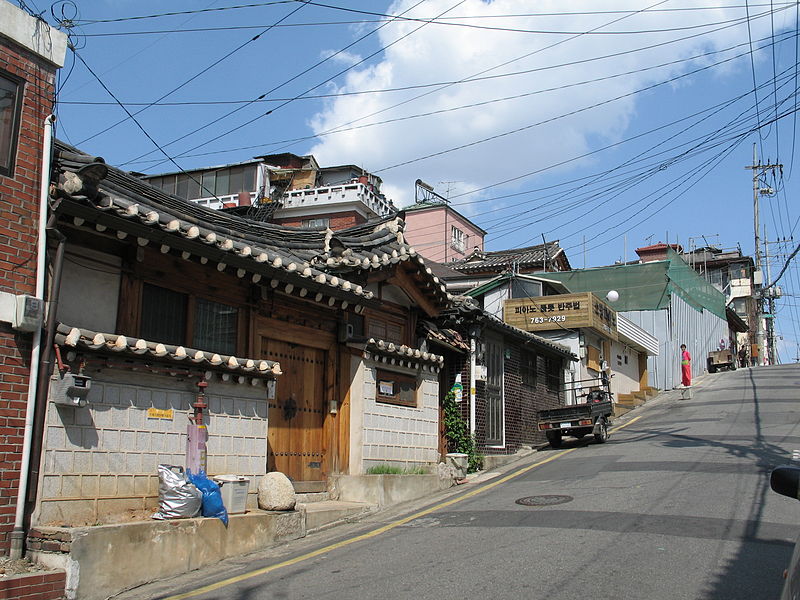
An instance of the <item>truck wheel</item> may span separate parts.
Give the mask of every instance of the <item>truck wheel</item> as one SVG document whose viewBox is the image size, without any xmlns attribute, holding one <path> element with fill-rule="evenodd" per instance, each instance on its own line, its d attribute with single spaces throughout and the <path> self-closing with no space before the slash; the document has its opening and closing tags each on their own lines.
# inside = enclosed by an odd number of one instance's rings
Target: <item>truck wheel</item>
<svg viewBox="0 0 800 600">
<path fill-rule="evenodd" d="M 600 432 L 594 434 L 595 441 L 598 443 L 605 443 L 608 439 L 608 427 L 606 419 L 601 419 L 600 426 Z"/>
<path fill-rule="evenodd" d="M 560 432 L 547 432 L 546 434 L 549 444 L 553 448 L 560 448 L 562 443 L 562 436 Z"/>
</svg>

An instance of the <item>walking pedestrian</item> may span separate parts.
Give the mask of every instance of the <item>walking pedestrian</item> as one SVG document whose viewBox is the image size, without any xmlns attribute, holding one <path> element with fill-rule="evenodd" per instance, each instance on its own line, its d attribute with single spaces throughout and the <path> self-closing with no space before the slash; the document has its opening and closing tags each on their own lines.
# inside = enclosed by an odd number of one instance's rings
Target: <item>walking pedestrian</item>
<svg viewBox="0 0 800 600">
<path fill-rule="evenodd" d="M 739 361 L 739 365 L 741 368 L 745 368 L 748 366 L 747 353 L 746 349 L 743 345 L 739 350 L 738 355 Z"/>
<path fill-rule="evenodd" d="M 680 346 L 681 352 L 681 375 L 682 377 L 681 382 L 684 387 L 687 387 L 691 386 L 691 354 L 687 351 L 685 343 Z"/>
</svg>

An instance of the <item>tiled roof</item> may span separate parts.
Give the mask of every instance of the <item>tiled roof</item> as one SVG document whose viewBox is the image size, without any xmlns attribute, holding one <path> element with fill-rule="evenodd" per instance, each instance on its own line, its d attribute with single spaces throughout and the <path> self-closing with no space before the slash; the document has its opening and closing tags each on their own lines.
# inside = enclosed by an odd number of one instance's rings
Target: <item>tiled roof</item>
<svg viewBox="0 0 800 600">
<path fill-rule="evenodd" d="M 332 306 L 339 300 L 344 308 L 349 304 L 360 305 L 372 299 L 374 294 L 342 275 L 358 275 L 360 280 L 367 272 L 403 262 L 420 280 L 425 293 L 438 305 L 446 304 L 449 296 L 444 286 L 412 247 L 405 243 L 402 219 L 391 217 L 340 231 L 299 229 L 251 221 L 204 207 L 170 195 L 126 172 L 107 165 L 100 159 L 81 153 L 61 142 L 56 142 L 56 164 L 62 174 L 57 192 L 63 201 L 58 212 L 71 216 L 75 225 L 114 231 L 120 239 L 135 235 L 138 244 L 158 246 L 164 254 L 174 249 L 181 251 L 184 259 L 199 255 L 201 262 L 215 261 L 218 271 L 234 270 L 238 277 L 250 276 L 255 283 L 268 276 L 273 287 L 282 286 L 280 291 L 327 302 Z"/>
<path fill-rule="evenodd" d="M 55 337 L 55 344 L 78 350 L 99 353 L 144 357 L 170 363 L 231 373 L 253 378 L 272 378 L 282 374 L 280 364 L 274 361 L 241 358 L 155 342 L 109 333 L 99 333 L 86 329 L 71 327 L 64 324 L 58 324 Z"/>
<path fill-rule="evenodd" d="M 557 241 L 547 243 L 529 247 L 496 251 L 475 251 L 463 260 L 446 264 L 448 268 L 461 272 L 470 272 L 488 270 L 496 270 L 510 268 L 515 265 L 519 267 L 538 266 L 544 265 L 545 259 L 549 262 L 564 252 Z"/>
<path fill-rule="evenodd" d="M 371 338 L 362 345 L 355 345 L 363 348 L 366 358 L 373 358 L 381 362 L 409 368 L 427 367 L 433 372 L 437 372 L 443 365 L 444 357 L 430 352 Z"/>
<path fill-rule="evenodd" d="M 440 328 L 430 321 L 423 321 L 420 326 L 425 335 L 428 340 L 452 350 L 462 353 L 468 352 L 470 348 L 469 344 L 461 335 L 458 331 L 448 328 Z"/>
</svg>

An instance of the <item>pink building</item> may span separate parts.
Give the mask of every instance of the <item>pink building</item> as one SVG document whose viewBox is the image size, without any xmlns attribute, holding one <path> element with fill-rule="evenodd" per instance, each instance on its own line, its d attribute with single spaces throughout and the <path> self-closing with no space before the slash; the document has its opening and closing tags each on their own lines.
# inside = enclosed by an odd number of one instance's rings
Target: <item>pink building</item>
<svg viewBox="0 0 800 600">
<path fill-rule="evenodd" d="M 408 243 L 414 246 L 418 253 L 430 260 L 442 263 L 463 260 L 476 249 L 483 251 L 486 232 L 446 203 L 424 201 L 403 209 L 405 216 L 405 237 Z"/>
</svg>

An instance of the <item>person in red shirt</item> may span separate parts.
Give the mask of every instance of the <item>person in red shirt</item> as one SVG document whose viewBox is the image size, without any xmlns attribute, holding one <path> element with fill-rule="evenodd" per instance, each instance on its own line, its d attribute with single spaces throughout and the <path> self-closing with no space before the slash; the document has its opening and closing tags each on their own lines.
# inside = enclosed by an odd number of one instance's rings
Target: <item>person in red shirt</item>
<svg viewBox="0 0 800 600">
<path fill-rule="evenodd" d="M 683 386 L 687 387 L 691 386 L 691 355 L 686 349 L 686 345 L 682 344 L 680 347 L 681 351 L 681 374 L 682 378 L 681 382 Z"/>
</svg>

